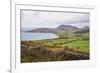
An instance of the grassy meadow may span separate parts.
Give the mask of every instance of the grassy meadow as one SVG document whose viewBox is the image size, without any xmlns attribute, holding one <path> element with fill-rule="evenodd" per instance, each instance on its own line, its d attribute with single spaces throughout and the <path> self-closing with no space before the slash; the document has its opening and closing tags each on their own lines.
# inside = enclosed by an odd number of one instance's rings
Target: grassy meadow
<svg viewBox="0 0 100 73">
<path fill-rule="evenodd" d="M 65 32 L 60 32 L 56 33 L 59 37 L 60 38 L 51 39 L 39 40 L 25 41 L 21 41 L 21 61 L 22 63 L 31 62 L 41 62 L 56 61 L 63 61 L 67 60 L 65 61 L 72 60 L 85 60 L 89 59 L 89 32 L 83 33 L 78 34 L 72 31 L 71 32 L 63 31 Z"/>
</svg>

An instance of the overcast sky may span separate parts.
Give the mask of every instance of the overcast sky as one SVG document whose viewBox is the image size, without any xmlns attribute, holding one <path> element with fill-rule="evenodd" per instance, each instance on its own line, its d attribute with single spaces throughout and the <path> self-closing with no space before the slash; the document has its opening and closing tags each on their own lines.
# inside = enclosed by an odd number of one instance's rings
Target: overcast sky
<svg viewBox="0 0 100 73">
<path fill-rule="evenodd" d="M 60 25 L 62 24 L 66 25 L 70 25 L 68 24 L 73 25 L 79 27 L 89 26 L 90 17 L 88 13 L 78 13 L 64 12 L 51 12 L 37 11 L 30 11 L 22 10 L 21 13 L 21 27 L 24 28 L 55 28 Z"/>
</svg>

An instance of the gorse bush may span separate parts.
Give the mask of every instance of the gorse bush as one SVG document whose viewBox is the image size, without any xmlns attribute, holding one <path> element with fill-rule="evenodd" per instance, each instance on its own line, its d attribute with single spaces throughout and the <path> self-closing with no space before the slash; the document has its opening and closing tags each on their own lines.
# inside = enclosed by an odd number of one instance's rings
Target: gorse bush
<svg viewBox="0 0 100 73">
<path fill-rule="evenodd" d="M 48 48 L 48 47 L 38 44 L 37 46 L 36 43 L 34 47 L 32 44 L 34 43 L 30 42 L 28 42 L 24 41 L 26 42 L 21 42 L 21 61 L 22 63 L 27 62 L 38 62 L 53 61 L 57 61 L 72 60 L 76 60 L 85 59 L 89 59 L 89 57 L 87 56 L 75 54 L 71 53 L 66 50 L 67 47 L 68 49 L 67 45 L 66 48 L 58 51 L 53 51 L 49 49 Z"/>
</svg>

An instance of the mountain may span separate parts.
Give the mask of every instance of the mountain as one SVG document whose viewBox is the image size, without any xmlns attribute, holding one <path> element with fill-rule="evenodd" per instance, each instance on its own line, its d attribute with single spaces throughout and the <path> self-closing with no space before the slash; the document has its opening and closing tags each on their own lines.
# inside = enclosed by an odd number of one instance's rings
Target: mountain
<svg viewBox="0 0 100 73">
<path fill-rule="evenodd" d="M 55 29 L 49 28 L 38 28 L 33 30 L 27 31 L 30 32 L 40 32 L 49 33 L 47 32 L 54 33 L 55 31 Z"/>
<path fill-rule="evenodd" d="M 56 29 L 63 30 L 72 30 L 79 29 L 75 26 L 69 25 L 61 25 L 56 28 Z"/>
<path fill-rule="evenodd" d="M 79 30 L 74 33 L 79 34 L 90 32 L 89 31 L 89 26 L 84 26 L 84 27 L 79 29 Z"/>
<path fill-rule="evenodd" d="M 29 32 L 37 32 L 50 33 L 54 33 L 64 31 L 70 30 L 74 30 L 79 29 L 77 27 L 70 25 L 60 25 L 56 28 L 37 28 L 32 30 L 26 31 Z"/>
</svg>

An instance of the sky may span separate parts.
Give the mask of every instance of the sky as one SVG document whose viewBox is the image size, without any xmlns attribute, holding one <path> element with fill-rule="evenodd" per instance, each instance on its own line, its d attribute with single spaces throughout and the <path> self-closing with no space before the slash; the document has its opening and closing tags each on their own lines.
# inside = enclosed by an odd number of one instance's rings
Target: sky
<svg viewBox="0 0 100 73">
<path fill-rule="evenodd" d="M 54 28 L 58 27 L 58 26 L 63 24 L 66 25 L 71 25 L 76 26 L 80 28 L 81 26 L 81 28 L 85 26 L 89 26 L 90 16 L 88 13 L 82 13 L 68 12 L 55 12 L 41 11 L 35 11 L 29 10 L 31 11 L 27 10 L 21 10 L 21 28 L 32 28 L 30 29 L 39 28 Z"/>
</svg>

